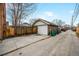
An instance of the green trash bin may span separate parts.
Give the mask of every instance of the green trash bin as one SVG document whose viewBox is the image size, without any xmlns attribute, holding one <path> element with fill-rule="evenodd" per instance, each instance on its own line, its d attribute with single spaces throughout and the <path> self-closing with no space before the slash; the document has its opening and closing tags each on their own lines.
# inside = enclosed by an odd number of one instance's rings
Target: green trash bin
<svg viewBox="0 0 79 59">
<path fill-rule="evenodd" d="M 57 32 L 53 30 L 49 32 L 49 35 L 54 36 L 58 33 Z"/>
<path fill-rule="evenodd" d="M 56 31 L 52 31 L 51 34 L 51 36 L 55 36 L 56 35 Z"/>
</svg>

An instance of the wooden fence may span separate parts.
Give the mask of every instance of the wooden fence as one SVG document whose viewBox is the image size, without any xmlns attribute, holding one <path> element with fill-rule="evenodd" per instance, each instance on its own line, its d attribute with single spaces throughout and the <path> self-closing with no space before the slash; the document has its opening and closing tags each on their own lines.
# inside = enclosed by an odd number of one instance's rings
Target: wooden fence
<svg viewBox="0 0 79 59">
<path fill-rule="evenodd" d="M 20 26 L 22 27 L 17 26 L 16 34 L 15 36 L 15 31 L 13 26 L 8 26 L 6 32 L 5 38 L 8 37 L 17 36 L 22 35 L 35 34 L 37 33 L 37 27 L 32 27 Z"/>
<path fill-rule="evenodd" d="M 76 33 L 79 38 L 79 27 L 76 28 Z"/>
</svg>

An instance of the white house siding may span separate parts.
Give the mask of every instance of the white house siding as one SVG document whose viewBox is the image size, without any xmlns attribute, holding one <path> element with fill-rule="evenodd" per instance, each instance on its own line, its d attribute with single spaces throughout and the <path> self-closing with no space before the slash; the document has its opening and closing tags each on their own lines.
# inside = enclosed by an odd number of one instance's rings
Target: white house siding
<svg viewBox="0 0 79 59">
<path fill-rule="evenodd" d="M 43 25 L 47 25 L 46 24 L 40 21 L 36 23 L 35 26 Z"/>
<path fill-rule="evenodd" d="M 38 26 L 38 34 L 47 35 L 48 35 L 48 25 L 41 25 L 43 26 Z"/>
</svg>

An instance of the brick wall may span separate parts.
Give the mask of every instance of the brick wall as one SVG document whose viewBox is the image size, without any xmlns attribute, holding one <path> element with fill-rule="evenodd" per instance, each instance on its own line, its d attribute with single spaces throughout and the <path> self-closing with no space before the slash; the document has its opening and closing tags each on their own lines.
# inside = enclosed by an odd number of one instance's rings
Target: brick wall
<svg viewBox="0 0 79 59">
<path fill-rule="evenodd" d="M 0 3 L 0 39 L 4 39 L 3 38 L 5 32 L 6 22 L 5 18 L 6 20 L 5 16 L 6 18 L 5 9 L 5 4 L 4 3 Z"/>
</svg>

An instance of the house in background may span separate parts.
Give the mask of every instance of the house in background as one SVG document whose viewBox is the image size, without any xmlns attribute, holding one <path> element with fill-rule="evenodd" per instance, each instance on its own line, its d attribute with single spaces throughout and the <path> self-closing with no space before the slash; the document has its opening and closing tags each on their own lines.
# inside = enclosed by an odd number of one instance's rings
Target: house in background
<svg viewBox="0 0 79 59">
<path fill-rule="evenodd" d="M 28 23 L 22 23 L 21 26 L 29 26 L 27 27 L 32 26 Z"/>
<path fill-rule="evenodd" d="M 34 22 L 32 26 L 37 26 L 37 34 L 45 35 L 49 35 L 50 32 L 54 30 L 57 30 L 58 28 L 58 26 L 50 22 L 40 18 L 38 19 Z"/>
<path fill-rule="evenodd" d="M 59 28 L 61 28 L 61 31 L 66 31 L 71 29 L 71 26 L 67 24 L 65 24 Z"/>
</svg>

